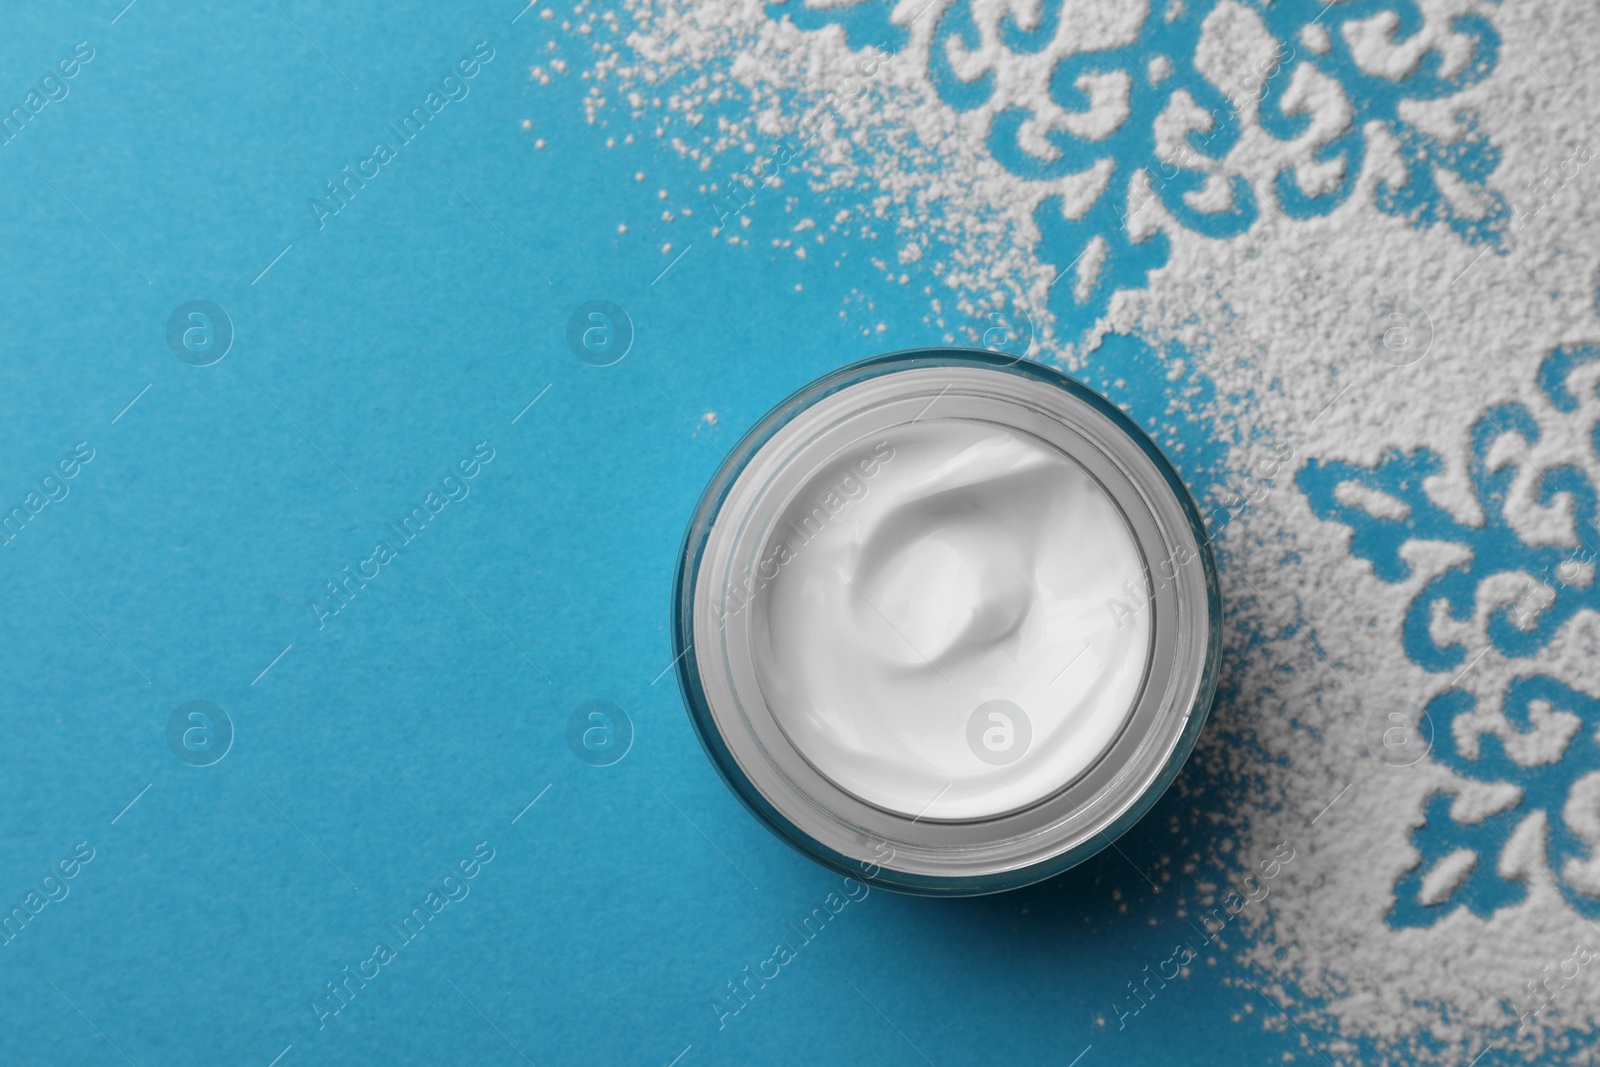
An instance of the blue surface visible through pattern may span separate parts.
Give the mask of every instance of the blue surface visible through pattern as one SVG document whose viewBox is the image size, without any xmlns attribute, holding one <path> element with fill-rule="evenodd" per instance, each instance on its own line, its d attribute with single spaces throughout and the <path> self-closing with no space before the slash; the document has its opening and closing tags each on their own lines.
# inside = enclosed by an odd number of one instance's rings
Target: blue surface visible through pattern
<svg viewBox="0 0 1600 1067">
<path fill-rule="evenodd" d="M 1545 673 L 1526 667 L 1505 687 L 1499 706 L 1511 735 L 1473 729 L 1470 754 L 1458 745 L 1457 719 L 1479 712 L 1479 699 L 1460 682 L 1484 651 L 1434 637 L 1435 619 L 1471 620 L 1486 600 L 1490 607 L 1486 633 L 1493 650 L 1516 661 L 1542 653 L 1574 614 L 1600 606 L 1600 588 L 1589 576 L 1600 553 L 1600 494 L 1584 468 L 1563 464 L 1534 469 L 1526 449 L 1541 441 L 1542 427 L 1524 404 L 1510 403 L 1483 410 L 1471 429 L 1470 475 L 1480 519 L 1458 518 L 1429 498 L 1424 482 L 1444 469 L 1441 457 L 1429 449 L 1390 452 L 1371 466 L 1310 460 L 1296 478 L 1316 514 L 1350 529 L 1350 552 L 1370 563 L 1378 579 L 1395 585 L 1412 578 L 1412 566 L 1400 553 L 1406 543 L 1437 542 L 1460 548 L 1461 557 L 1424 582 L 1407 607 L 1402 637 L 1408 658 L 1434 675 L 1455 677 L 1425 708 L 1434 734 L 1432 756 L 1468 780 L 1464 789 L 1433 794 L 1412 840 L 1421 861 L 1398 881 L 1389 922 L 1398 927 L 1431 925 L 1461 906 L 1482 917 L 1526 898 L 1528 844 L 1516 845 L 1513 837 L 1526 820 L 1543 818 L 1548 861 L 1562 895 L 1582 916 L 1600 917 L 1600 882 L 1584 872 L 1600 840 L 1585 822 L 1600 701 Z M 1528 541 L 1507 518 L 1508 498 L 1518 477 L 1531 474 L 1540 507 L 1570 506 L 1577 546 Z M 1546 399 L 1558 414 L 1578 410 L 1568 382 L 1572 373 L 1600 359 L 1600 347 L 1558 346 L 1544 355 L 1537 377 Z M 1507 740 L 1556 727 L 1534 721 L 1534 709 L 1571 717 L 1574 727 L 1555 755 L 1511 757 Z M 1464 849 L 1473 853 L 1470 871 L 1438 899 L 1422 900 L 1423 878 L 1439 862 Z M 1374 510 L 1340 498 L 1339 488 L 1349 484 L 1382 495 L 1390 505 Z M 1485 783 L 1499 785 L 1508 802 L 1486 809 Z M 1588 442 L 1600 454 L 1600 427 L 1589 427 Z M 1509 576 L 1514 579 L 1510 595 L 1492 583 Z"/>
<path fill-rule="evenodd" d="M 1204 25 L 1216 1 L 1153 3 L 1133 43 L 1115 43 L 1099 28 L 1104 48 L 1074 53 L 1055 62 L 1049 84 L 1051 103 L 1071 113 L 1088 113 L 1092 103 L 1081 79 L 1099 74 L 1126 78 L 1126 116 L 1108 133 L 1081 137 L 1061 128 L 1044 134 L 1055 156 L 1047 161 L 1022 149 L 1017 134 L 1032 112 L 1018 105 L 1005 106 L 994 118 L 987 147 L 995 160 L 1020 178 L 1045 179 L 1086 172 L 1100 160 L 1110 160 L 1113 175 L 1085 213 L 1068 219 L 1061 195 L 1046 196 L 1034 213 L 1041 235 L 1038 257 L 1061 271 L 1072 267 L 1099 242 L 1105 260 L 1081 296 L 1068 284 L 1052 288 L 1050 310 L 1065 321 L 1090 321 L 1105 312 L 1115 291 L 1142 287 L 1150 272 L 1167 264 L 1170 240 L 1160 229 L 1139 239 L 1130 232 L 1130 219 L 1141 210 L 1132 198 L 1132 175 L 1141 171 L 1165 211 L 1184 229 L 1218 239 L 1247 232 L 1262 210 L 1259 192 L 1243 175 L 1222 170 L 1229 188 L 1225 206 L 1202 211 L 1188 202 L 1238 142 L 1244 102 L 1219 90 L 1194 65 Z M 1466 242 L 1501 249 L 1511 211 L 1504 195 L 1485 188 L 1501 154 L 1477 129 L 1477 116 L 1464 110 L 1455 115 L 1464 132 L 1450 144 L 1419 129 L 1400 115 L 1403 103 L 1450 96 L 1486 78 L 1499 61 L 1500 37 L 1486 14 L 1453 17 L 1449 29 L 1471 40 L 1471 57 L 1446 76 L 1444 55 L 1436 43 L 1405 75 L 1392 79 L 1359 67 L 1344 27 L 1380 16 L 1394 15 L 1389 40 L 1402 47 L 1423 30 L 1423 15 L 1413 0 L 1358 0 L 1349 4 L 1263 3 L 1249 5 L 1276 42 L 1276 56 L 1251 83 L 1263 131 L 1280 142 L 1292 141 L 1310 129 L 1313 117 L 1288 101 L 1290 68 L 1304 63 L 1338 84 L 1353 115 L 1345 132 L 1317 146 L 1313 162 L 1341 166 L 1334 187 L 1307 191 L 1293 166 L 1278 170 L 1271 190 L 1281 210 L 1293 220 L 1325 216 L 1348 200 L 1364 167 L 1370 123 L 1377 123 L 1398 140 L 1406 177 L 1400 184 L 1379 181 L 1375 206 L 1419 228 L 1444 224 Z M 949 44 L 976 51 L 980 38 L 969 0 L 940 6 L 929 54 L 929 76 L 943 102 L 961 112 L 989 103 L 997 87 L 992 67 L 964 77 L 951 63 Z M 853 47 L 896 51 L 907 42 L 906 30 L 886 23 L 883 5 L 864 1 L 810 11 L 795 0 L 768 0 L 767 11 L 807 29 L 840 24 Z M 1011 54 L 1039 52 L 1057 35 L 1062 7 L 1046 2 L 1026 32 L 1009 15 L 1000 21 L 1000 39 Z M 1200 126 L 1187 132 L 1181 159 L 1159 153 L 1155 121 L 1181 92 L 1204 116 Z M 1478 211 L 1458 211 L 1437 183 L 1440 171 L 1484 198 Z M 1306 46 L 1302 31 L 1315 25 L 1326 36 L 1328 48 L 1318 53 Z M 1151 74 L 1155 62 L 1171 69 L 1165 77 Z"/>
</svg>

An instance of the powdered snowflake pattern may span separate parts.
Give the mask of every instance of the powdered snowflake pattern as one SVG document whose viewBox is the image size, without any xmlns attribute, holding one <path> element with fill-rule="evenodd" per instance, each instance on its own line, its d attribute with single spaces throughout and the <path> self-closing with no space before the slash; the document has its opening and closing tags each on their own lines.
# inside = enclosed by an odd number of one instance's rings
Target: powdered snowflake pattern
<svg viewBox="0 0 1600 1067">
<path fill-rule="evenodd" d="M 991 113 L 987 150 L 1012 175 L 1065 191 L 1044 194 L 1034 212 L 1041 260 L 1077 282 L 1051 286 L 1049 308 L 1059 321 L 1092 320 L 1106 311 L 1116 291 L 1139 288 L 1170 258 L 1169 226 L 1220 240 L 1247 233 L 1264 211 L 1281 212 L 1293 221 L 1328 215 L 1351 197 L 1379 139 L 1401 168 L 1389 165 L 1372 186 L 1375 207 L 1418 228 L 1445 225 L 1470 244 L 1500 248 L 1510 213 L 1505 197 L 1484 187 L 1500 159 L 1469 108 L 1454 109 L 1452 130 L 1428 133 L 1408 117 L 1407 105 L 1448 99 L 1487 77 L 1499 61 L 1500 35 L 1476 7 L 1446 18 L 1426 18 L 1411 0 L 1239 4 L 1216 0 L 1110 7 L 1056 0 L 1014 6 L 987 0 L 934 0 L 922 11 L 872 0 L 804 6 L 797 0 L 778 0 L 766 9 L 807 29 L 839 24 L 853 47 L 901 48 L 910 37 L 905 24 L 928 14 L 935 20 L 925 74 L 944 104 L 962 113 L 982 108 Z"/>
<path fill-rule="evenodd" d="M 1407 657 L 1430 672 L 1446 678 L 1472 665 L 1460 624 L 1479 623 L 1489 646 L 1512 661 L 1538 658 L 1580 612 L 1600 612 L 1600 585 L 1594 569 L 1600 554 L 1600 423 L 1573 388 L 1580 376 L 1593 391 L 1600 345 L 1559 346 L 1547 354 L 1537 375 L 1546 419 L 1591 419 L 1578 428 L 1587 453 L 1580 461 L 1535 463 L 1531 457 L 1548 429 L 1523 403 L 1503 404 L 1483 411 L 1471 432 L 1470 476 L 1483 521 L 1465 523 L 1431 501 L 1423 482 L 1444 469 L 1440 456 L 1429 450 L 1390 453 L 1370 468 L 1342 462 L 1308 462 L 1296 477 L 1318 517 L 1350 527 L 1352 553 L 1370 562 L 1379 580 L 1400 585 L 1413 575 L 1404 550 L 1423 541 L 1459 545 L 1458 561 L 1424 583 L 1404 613 L 1403 644 Z M 1600 699 L 1589 693 L 1597 678 L 1556 678 L 1531 666 L 1510 678 L 1491 708 L 1469 689 L 1449 685 L 1425 705 L 1435 733 L 1431 757 L 1457 773 L 1459 786 L 1430 795 L 1412 842 L 1421 859 L 1398 880 L 1388 920 L 1393 927 L 1428 926 L 1461 905 L 1482 917 L 1525 900 L 1533 851 L 1516 841 L 1543 835 L 1549 872 L 1575 911 L 1600 918 Z M 1514 513 L 1531 505 L 1571 519 L 1560 544 L 1519 527 Z"/>
</svg>

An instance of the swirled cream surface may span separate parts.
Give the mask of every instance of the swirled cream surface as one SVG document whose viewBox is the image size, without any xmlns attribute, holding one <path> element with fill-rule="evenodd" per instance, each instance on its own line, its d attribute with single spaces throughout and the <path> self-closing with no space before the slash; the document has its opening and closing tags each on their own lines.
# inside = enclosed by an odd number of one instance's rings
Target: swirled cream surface
<svg viewBox="0 0 1600 1067">
<path fill-rule="evenodd" d="M 979 820 L 1026 807 L 1053 794 L 1091 766 L 1114 741 L 1139 697 L 1150 646 L 1149 612 L 1130 611 L 1128 589 L 1143 584 L 1142 557 L 1120 511 L 1097 482 L 1069 456 L 1027 434 L 978 420 L 932 419 L 904 424 L 862 441 L 819 469 L 792 498 L 763 544 L 751 601 L 760 685 L 781 728 L 813 767 L 859 799 L 896 813 L 933 820 Z"/>
</svg>

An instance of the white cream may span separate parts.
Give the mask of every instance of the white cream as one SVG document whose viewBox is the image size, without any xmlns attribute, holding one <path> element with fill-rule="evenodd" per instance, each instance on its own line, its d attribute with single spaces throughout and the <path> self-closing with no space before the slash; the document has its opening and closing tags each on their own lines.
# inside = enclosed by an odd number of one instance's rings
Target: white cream
<svg viewBox="0 0 1600 1067">
<path fill-rule="evenodd" d="M 1093 764 L 1114 742 L 1140 693 L 1151 643 L 1149 611 L 1127 615 L 1124 582 L 1143 585 L 1142 555 L 1118 507 L 1075 460 L 1029 435 L 977 420 L 929 419 L 896 426 L 847 450 L 800 487 L 761 550 L 761 586 L 753 597 L 757 670 L 774 717 L 797 750 L 823 775 L 864 801 L 894 812 L 930 820 L 981 819 L 1024 808 L 1057 792 Z"/>
</svg>

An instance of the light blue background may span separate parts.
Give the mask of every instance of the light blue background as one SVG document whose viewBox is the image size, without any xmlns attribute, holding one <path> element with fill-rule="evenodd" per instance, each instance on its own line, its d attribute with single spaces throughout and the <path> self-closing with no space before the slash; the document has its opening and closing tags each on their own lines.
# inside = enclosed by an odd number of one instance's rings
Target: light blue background
<svg viewBox="0 0 1600 1067">
<path fill-rule="evenodd" d="M 0 345 L 0 500 L 10 509 L 80 440 L 96 456 L 0 555 L 4 775 L 0 777 L 0 899 L 9 909 L 82 840 L 96 856 L 0 955 L 0 1060 L 10 1063 L 256 1064 L 426 1063 L 648 1064 L 784 1063 L 990 1064 L 1111 1063 L 1276 1064 L 1302 1041 L 1215 950 L 1118 1031 L 1111 1004 L 1192 932 L 1175 899 L 1215 873 L 1182 866 L 1231 834 L 1191 813 L 1226 808 L 1230 788 L 1194 770 L 1121 845 L 1052 884 L 985 900 L 929 901 L 876 892 L 847 909 L 723 1030 L 709 1004 L 840 884 L 747 817 L 699 751 L 669 673 L 668 596 L 683 524 L 724 449 L 773 403 L 821 372 L 888 349 L 937 344 L 917 263 L 910 286 L 888 286 L 868 260 L 896 249 L 856 240 L 825 260 L 767 247 L 794 224 L 775 198 L 754 205 L 747 246 L 711 241 L 703 224 L 661 222 L 660 188 L 685 201 L 706 176 L 663 150 L 648 121 L 587 124 L 581 104 L 589 45 L 514 3 L 387 3 L 331 11 L 296 0 L 218 5 L 115 1 L 7 13 L 0 96 L 8 108 L 80 40 L 94 58 L 0 155 Z M 1172 398 L 1206 383 L 1168 380 L 1141 346 L 1113 337 L 1087 373 L 1163 440 L 1198 494 L 1214 485 L 1215 427 L 1175 413 Z M 483 39 L 497 55 L 421 136 L 318 232 L 306 203 Z M 306 605 L 483 440 L 496 451 L 470 489 L 320 631 Z M 480 840 L 496 855 L 455 902 L 320 1031 L 311 1004 L 345 964 L 353 966 Z M 163 336 L 173 308 L 195 298 L 224 306 L 238 334 L 225 360 L 201 369 L 175 359 Z M 565 348 L 567 314 L 591 298 L 624 306 L 638 334 L 623 362 L 594 369 Z M 624 707 L 637 730 L 633 750 L 614 767 L 586 766 L 566 746 L 567 715 L 592 698 Z M 225 708 L 238 734 L 225 760 L 205 769 L 181 764 L 164 739 L 172 709 L 198 698 Z M 528 78 L 552 39 L 575 70 L 543 89 Z M 803 198 L 807 215 L 867 202 L 869 188 Z"/>
</svg>

